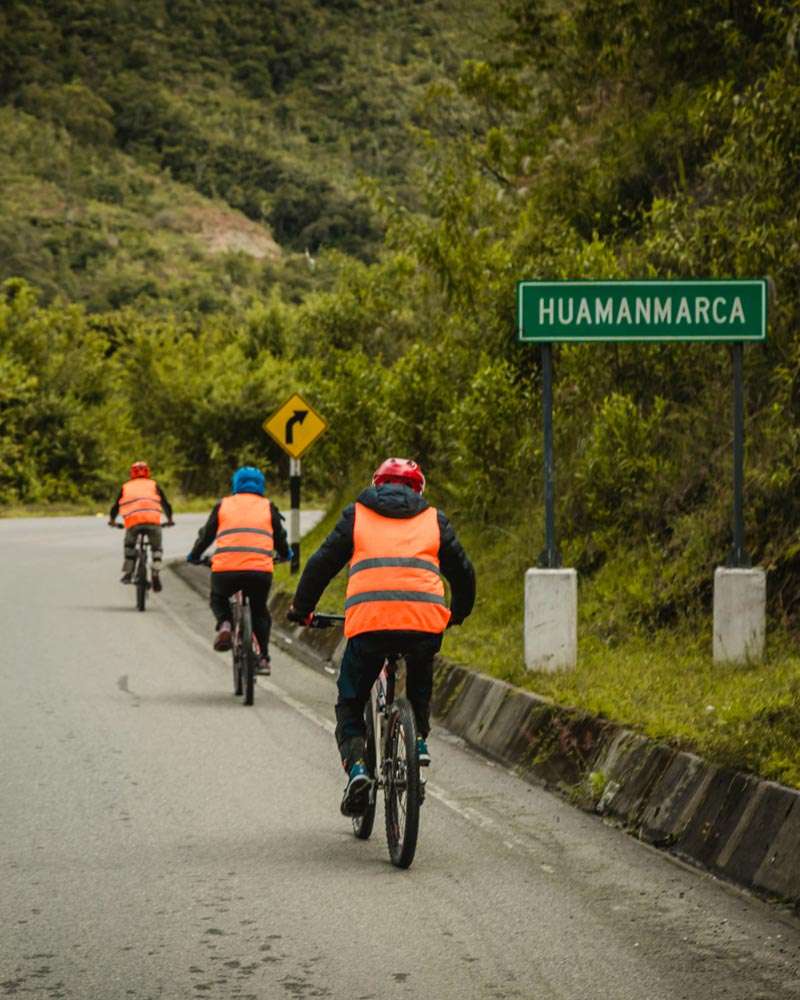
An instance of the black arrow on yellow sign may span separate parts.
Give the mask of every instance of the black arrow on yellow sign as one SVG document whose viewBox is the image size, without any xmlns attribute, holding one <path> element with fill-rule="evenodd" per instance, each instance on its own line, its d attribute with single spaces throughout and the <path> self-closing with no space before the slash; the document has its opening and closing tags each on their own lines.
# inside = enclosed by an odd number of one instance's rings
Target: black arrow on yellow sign
<svg viewBox="0 0 800 1000">
<path fill-rule="evenodd" d="M 298 410 L 300 409 L 294 411 L 294 415 L 287 420 L 285 431 L 285 440 L 287 445 L 293 444 L 293 431 L 295 423 L 302 424 L 308 414 L 308 410 Z"/>
</svg>

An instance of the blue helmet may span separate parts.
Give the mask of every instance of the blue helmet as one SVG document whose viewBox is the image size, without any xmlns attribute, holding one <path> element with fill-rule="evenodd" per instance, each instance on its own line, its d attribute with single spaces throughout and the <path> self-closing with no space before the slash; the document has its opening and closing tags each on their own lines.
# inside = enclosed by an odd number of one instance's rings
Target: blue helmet
<svg viewBox="0 0 800 1000">
<path fill-rule="evenodd" d="M 265 482 L 263 474 L 258 468 L 250 466 L 242 466 L 234 474 L 232 478 L 232 490 L 234 494 L 243 493 L 252 493 L 264 496 Z"/>
</svg>

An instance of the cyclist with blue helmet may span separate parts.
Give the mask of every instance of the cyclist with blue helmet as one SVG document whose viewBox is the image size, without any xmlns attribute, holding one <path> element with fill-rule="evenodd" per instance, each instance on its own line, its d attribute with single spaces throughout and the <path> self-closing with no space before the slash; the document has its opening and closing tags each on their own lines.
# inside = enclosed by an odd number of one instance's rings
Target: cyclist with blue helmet
<svg viewBox="0 0 800 1000">
<path fill-rule="evenodd" d="M 216 620 L 216 633 L 213 646 L 216 651 L 228 651 L 231 647 L 232 626 L 230 620 L 229 597 L 242 590 L 249 598 L 254 632 L 260 647 L 259 674 L 270 674 L 269 640 L 271 628 L 271 618 L 266 604 L 273 577 L 273 557 L 276 552 L 283 560 L 289 558 L 288 542 L 281 515 L 276 505 L 264 495 L 265 485 L 263 473 L 254 466 L 242 466 L 232 476 L 232 494 L 222 499 L 214 506 L 186 561 L 197 562 L 211 545 L 216 542 L 212 562 L 210 605 Z"/>
</svg>

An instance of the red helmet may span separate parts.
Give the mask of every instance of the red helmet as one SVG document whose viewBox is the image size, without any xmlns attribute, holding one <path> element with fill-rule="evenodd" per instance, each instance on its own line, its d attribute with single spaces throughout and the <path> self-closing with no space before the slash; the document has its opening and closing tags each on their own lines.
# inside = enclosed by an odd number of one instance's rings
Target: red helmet
<svg viewBox="0 0 800 1000">
<path fill-rule="evenodd" d="M 413 461 L 400 458 L 388 458 L 378 467 L 373 476 L 372 483 L 375 486 L 386 483 L 395 483 L 408 486 L 416 492 L 422 494 L 425 487 L 425 478 L 419 466 Z"/>
<path fill-rule="evenodd" d="M 134 462 L 130 468 L 129 473 L 131 478 L 148 478 L 150 474 L 149 466 L 144 462 Z"/>
</svg>

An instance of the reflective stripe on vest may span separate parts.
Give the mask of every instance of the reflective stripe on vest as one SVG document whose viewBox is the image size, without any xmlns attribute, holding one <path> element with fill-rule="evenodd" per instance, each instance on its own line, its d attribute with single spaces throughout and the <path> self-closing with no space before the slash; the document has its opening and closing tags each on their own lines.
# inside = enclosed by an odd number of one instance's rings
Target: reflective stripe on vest
<svg viewBox="0 0 800 1000">
<path fill-rule="evenodd" d="M 273 548 L 273 529 L 269 499 L 250 493 L 238 493 L 223 499 L 218 510 L 218 529 L 215 540 L 216 548 L 212 560 L 212 572 L 251 571 L 272 572 L 274 565 L 272 556 Z"/>
<path fill-rule="evenodd" d="M 412 518 L 388 518 L 360 504 L 356 502 L 353 533 L 354 546 L 345 601 L 345 636 L 381 630 L 405 630 L 438 633 L 444 631 L 450 618 L 438 561 L 440 534 L 436 508 L 430 507 Z"/>
<path fill-rule="evenodd" d="M 126 482 L 122 487 L 122 495 L 119 505 L 119 511 L 123 519 L 126 529 L 141 524 L 161 524 L 162 509 L 155 480 L 141 477 Z"/>
</svg>

